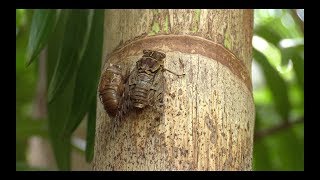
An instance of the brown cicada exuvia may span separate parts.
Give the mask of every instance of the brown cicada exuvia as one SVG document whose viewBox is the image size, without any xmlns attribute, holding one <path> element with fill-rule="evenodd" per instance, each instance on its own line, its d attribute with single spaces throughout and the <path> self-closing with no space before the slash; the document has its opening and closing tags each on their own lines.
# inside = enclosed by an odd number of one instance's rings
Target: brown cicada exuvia
<svg viewBox="0 0 320 180">
<path fill-rule="evenodd" d="M 101 101 L 104 106 L 104 108 L 109 115 L 109 116 L 114 117 L 120 114 L 119 113 L 119 112 L 121 105 L 120 101 L 123 94 L 124 88 L 124 80 L 123 75 L 122 75 L 120 66 L 116 65 L 110 64 L 102 75 L 99 87 L 99 96 Z"/>
</svg>

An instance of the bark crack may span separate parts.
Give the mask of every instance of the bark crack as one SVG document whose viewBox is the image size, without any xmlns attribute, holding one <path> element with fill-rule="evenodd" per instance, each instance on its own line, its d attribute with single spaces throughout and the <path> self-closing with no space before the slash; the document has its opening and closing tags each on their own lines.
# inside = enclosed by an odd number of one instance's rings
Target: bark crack
<svg viewBox="0 0 320 180">
<path fill-rule="evenodd" d="M 199 123 L 198 108 L 198 87 L 199 77 L 200 67 L 199 60 L 199 56 L 198 54 L 197 65 L 198 69 L 197 70 L 197 78 L 196 76 L 197 81 L 196 81 L 197 83 L 195 88 L 196 90 L 196 123 L 195 121 L 196 125 L 195 130 L 196 131 L 195 136 L 195 144 L 196 160 L 196 167 L 198 167 L 199 158 L 199 154 L 197 153 L 199 153 L 198 138 L 198 131 L 199 133 L 198 128 Z"/>
</svg>

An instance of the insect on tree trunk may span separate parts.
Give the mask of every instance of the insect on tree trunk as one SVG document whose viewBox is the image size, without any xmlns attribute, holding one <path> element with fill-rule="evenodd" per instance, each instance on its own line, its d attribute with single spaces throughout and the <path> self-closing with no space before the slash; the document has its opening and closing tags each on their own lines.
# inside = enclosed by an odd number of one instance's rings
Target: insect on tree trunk
<svg viewBox="0 0 320 180">
<path fill-rule="evenodd" d="M 105 10 L 104 64 L 101 75 L 112 64 L 119 66 L 128 74 L 132 74 L 137 66 L 136 62 L 142 58 L 144 50 L 151 50 L 165 54 L 162 67 L 170 71 L 162 71 L 164 79 L 162 85 L 163 107 L 160 119 L 157 110 L 152 105 L 141 108 L 139 112 L 136 108 L 131 109 L 118 124 L 116 132 L 113 136 L 115 118 L 109 116 L 100 100 L 97 98 L 97 115 L 95 153 L 93 163 L 93 170 L 252 170 L 252 162 L 253 136 L 255 112 L 252 94 L 251 71 L 252 47 L 251 43 L 253 27 L 253 10 Z M 175 74 L 186 74 L 178 78 Z M 122 100 L 126 102 L 130 101 L 130 97 Z M 151 73 L 148 77 L 146 81 L 153 77 Z M 133 90 L 129 88 L 129 92 L 134 94 Z"/>
</svg>

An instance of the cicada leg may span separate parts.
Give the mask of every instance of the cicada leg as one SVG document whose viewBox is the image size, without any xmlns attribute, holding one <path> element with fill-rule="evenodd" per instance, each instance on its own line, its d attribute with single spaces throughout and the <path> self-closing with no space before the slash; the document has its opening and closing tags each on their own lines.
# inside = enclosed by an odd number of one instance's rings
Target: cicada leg
<svg viewBox="0 0 320 180">
<path fill-rule="evenodd" d="M 167 71 L 179 77 L 181 77 L 185 76 L 185 73 L 181 74 L 178 74 L 168 69 L 164 68 L 163 67 L 163 71 Z"/>
<path fill-rule="evenodd" d="M 156 112 L 156 116 L 155 120 L 157 121 L 155 126 L 157 126 L 161 123 L 163 118 L 164 104 L 163 102 L 164 92 L 165 79 L 162 71 L 158 71 L 155 76 L 153 81 L 152 86 L 149 91 L 148 100 L 148 105 L 152 107 L 152 109 Z"/>
</svg>

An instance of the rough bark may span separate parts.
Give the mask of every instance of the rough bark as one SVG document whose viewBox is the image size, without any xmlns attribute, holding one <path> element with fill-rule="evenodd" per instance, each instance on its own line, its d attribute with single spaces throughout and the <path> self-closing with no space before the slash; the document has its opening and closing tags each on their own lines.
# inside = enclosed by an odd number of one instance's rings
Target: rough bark
<svg viewBox="0 0 320 180">
<path fill-rule="evenodd" d="M 166 81 L 165 86 L 164 101 L 165 105 L 163 119 L 159 125 L 155 125 L 156 113 L 150 108 L 145 109 L 141 114 L 130 114 L 125 120 L 121 122 L 116 136 L 111 138 L 112 131 L 111 120 L 106 113 L 99 99 L 97 99 L 97 115 L 95 153 L 93 163 L 93 170 L 251 170 L 255 111 L 253 102 L 251 80 L 251 42 L 253 26 L 253 10 L 105 10 L 104 64 L 103 71 L 109 63 L 119 64 L 128 69 L 132 69 L 136 61 L 141 57 L 143 49 L 152 49 L 166 53 L 164 67 L 178 73 L 186 73 L 185 77 L 179 78 L 167 72 L 164 73 Z"/>
</svg>

